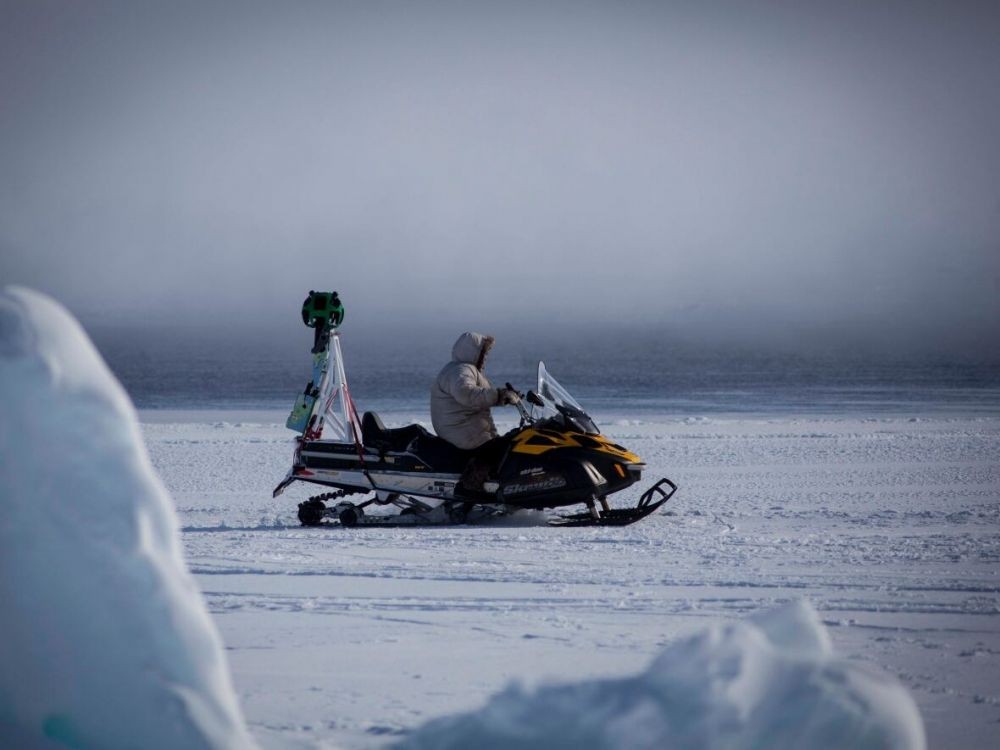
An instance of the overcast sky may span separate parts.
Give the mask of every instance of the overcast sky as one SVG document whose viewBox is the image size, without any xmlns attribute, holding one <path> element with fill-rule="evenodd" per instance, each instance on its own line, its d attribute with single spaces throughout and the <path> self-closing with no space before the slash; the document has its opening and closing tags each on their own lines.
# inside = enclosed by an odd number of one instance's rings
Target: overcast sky
<svg viewBox="0 0 1000 750">
<path fill-rule="evenodd" d="M 708 336 L 832 336 L 973 349 L 1000 345 L 1000 6 L 995 2 L 554 3 L 103 3 L 0 0 L 0 281 L 30 285 L 55 295 L 89 323 L 135 316 L 163 322 L 237 316 L 261 324 L 294 317 L 308 288 L 339 288 L 353 321 L 436 320 L 447 314 L 458 328 L 504 317 L 553 327 L 604 318 Z"/>
</svg>

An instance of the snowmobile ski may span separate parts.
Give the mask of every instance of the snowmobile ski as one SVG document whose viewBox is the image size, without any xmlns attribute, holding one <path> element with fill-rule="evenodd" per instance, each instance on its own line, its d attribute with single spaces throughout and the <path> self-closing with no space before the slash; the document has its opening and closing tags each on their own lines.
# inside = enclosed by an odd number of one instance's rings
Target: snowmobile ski
<svg viewBox="0 0 1000 750">
<path fill-rule="evenodd" d="M 626 526 L 641 520 L 654 512 L 667 502 L 677 489 L 677 485 L 667 478 L 662 478 L 645 492 L 641 497 L 639 503 L 633 508 L 610 508 L 597 510 L 596 515 L 591 509 L 585 512 L 569 515 L 562 515 L 550 520 L 548 525 L 561 527 L 570 526 Z M 663 489 L 664 483 L 670 487 L 669 491 Z M 653 498 L 658 495 L 659 499 L 654 502 Z"/>
</svg>

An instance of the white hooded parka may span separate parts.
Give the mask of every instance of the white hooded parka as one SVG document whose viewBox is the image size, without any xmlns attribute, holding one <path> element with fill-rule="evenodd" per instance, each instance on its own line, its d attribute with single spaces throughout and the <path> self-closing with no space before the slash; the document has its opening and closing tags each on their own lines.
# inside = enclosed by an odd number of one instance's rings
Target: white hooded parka
<svg viewBox="0 0 1000 750">
<path fill-rule="evenodd" d="M 483 353 L 484 347 L 488 349 L 492 342 L 491 338 L 479 333 L 465 332 L 457 339 L 452 350 L 452 360 L 440 372 L 431 389 L 430 407 L 432 424 L 437 435 L 447 440 L 457 447 L 468 450 L 477 448 L 498 434 L 490 412 L 490 408 L 497 405 L 499 393 L 477 366 Z"/>
</svg>

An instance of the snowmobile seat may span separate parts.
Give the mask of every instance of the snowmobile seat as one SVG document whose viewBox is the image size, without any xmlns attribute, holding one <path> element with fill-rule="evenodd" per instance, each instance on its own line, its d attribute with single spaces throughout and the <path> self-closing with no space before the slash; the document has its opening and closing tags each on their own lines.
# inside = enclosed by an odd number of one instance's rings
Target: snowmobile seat
<svg viewBox="0 0 1000 750">
<path fill-rule="evenodd" d="M 363 445 L 381 451 L 405 451 L 415 439 L 430 435 L 426 429 L 416 423 L 401 428 L 391 429 L 386 428 L 377 414 L 373 412 L 365 412 L 362 417 L 361 431 Z"/>
<path fill-rule="evenodd" d="M 475 451 L 458 448 L 446 440 L 425 430 L 425 434 L 418 438 L 414 452 L 420 459 L 434 471 L 450 473 L 462 473 Z"/>
<path fill-rule="evenodd" d="M 432 469 L 438 471 L 461 473 L 474 452 L 458 448 L 442 438 L 431 433 L 420 425 L 414 424 L 395 429 L 387 429 L 375 412 L 364 412 L 361 423 L 362 441 L 365 446 L 382 452 L 391 451 L 403 452 L 407 450 L 415 454 Z"/>
</svg>

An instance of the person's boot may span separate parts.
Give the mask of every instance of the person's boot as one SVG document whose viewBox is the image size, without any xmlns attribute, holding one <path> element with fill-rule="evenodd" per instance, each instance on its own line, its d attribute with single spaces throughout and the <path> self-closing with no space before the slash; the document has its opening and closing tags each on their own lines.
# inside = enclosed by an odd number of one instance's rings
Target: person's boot
<svg viewBox="0 0 1000 750">
<path fill-rule="evenodd" d="M 480 493 L 484 491 L 484 483 L 488 477 L 489 473 L 489 465 L 474 458 L 469 462 L 459 480 L 457 489 L 472 493 Z"/>
</svg>

